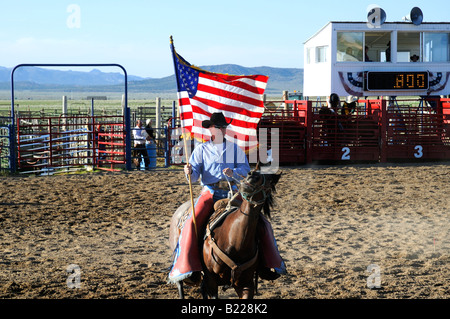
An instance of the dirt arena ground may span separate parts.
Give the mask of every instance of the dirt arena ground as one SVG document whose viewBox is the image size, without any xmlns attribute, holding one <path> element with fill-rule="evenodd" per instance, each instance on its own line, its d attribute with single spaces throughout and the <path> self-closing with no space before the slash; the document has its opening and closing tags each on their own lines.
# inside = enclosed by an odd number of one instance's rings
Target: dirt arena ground
<svg viewBox="0 0 450 319">
<path fill-rule="evenodd" d="M 276 299 L 333 298 L 393 299 L 415 298 L 419 299 L 450 298 L 450 191 L 450 162 L 412 164 L 371 164 L 324 166 L 282 167 L 282 176 L 278 185 L 272 223 L 281 253 L 287 265 L 288 274 L 273 282 L 260 281 L 258 298 Z M 171 256 L 168 243 L 170 217 L 180 204 L 189 199 L 189 189 L 181 170 L 158 170 L 147 172 L 99 172 L 74 175 L 48 176 L 0 176 L 0 298 L 121 298 L 134 299 L 149 298 L 170 299 L 178 297 L 176 287 L 166 282 Z M 66 269 L 71 265 L 79 266 L 80 285 L 70 289 L 75 283 Z M 199 289 L 187 287 L 187 298 L 200 298 Z M 220 298 L 236 298 L 232 289 L 220 293 Z M 193 191 L 198 192 L 200 188 L 196 184 Z"/>
</svg>

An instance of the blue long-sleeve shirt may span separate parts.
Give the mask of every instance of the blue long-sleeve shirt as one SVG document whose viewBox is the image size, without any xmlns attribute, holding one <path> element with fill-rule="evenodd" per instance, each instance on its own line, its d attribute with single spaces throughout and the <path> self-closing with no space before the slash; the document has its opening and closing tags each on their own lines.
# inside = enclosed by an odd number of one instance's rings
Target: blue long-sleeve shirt
<svg viewBox="0 0 450 319">
<path fill-rule="evenodd" d="M 241 180 L 251 170 L 245 154 L 240 147 L 233 143 L 228 141 L 220 144 L 215 144 L 211 141 L 209 141 L 196 146 L 191 155 L 189 162 L 192 166 L 191 182 L 195 182 L 200 178 L 201 185 L 210 185 L 222 180 L 227 180 L 223 173 L 223 169 L 230 168 L 233 170 L 233 177 L 238 180 Z"/>
</svg>

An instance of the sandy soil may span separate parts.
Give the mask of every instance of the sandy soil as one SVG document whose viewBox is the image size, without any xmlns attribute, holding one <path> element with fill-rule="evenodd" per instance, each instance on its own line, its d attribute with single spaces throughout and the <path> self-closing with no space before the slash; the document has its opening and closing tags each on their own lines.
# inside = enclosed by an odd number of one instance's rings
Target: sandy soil
<svg viewBox="0 0 450 319">
<path fill-rule="evenodd" d="M 284 167 L 276 196 L 276 205 L 272 213 L 272 223 L 281 253 L 286 262 L 289 273 L 272 283 L 260 280 L 258 298 L 369 298 L 449 298 L 450 294 L 450 192 L 450 162 L 414 164 L 368 164 L 341 166 Z M 168 234 L 171 215 L 180 204 L 189 199 L 188 188 L 181 170 L 158 170 L 149 172 L 94 173 L 59 176 L 0 176 L 0 298 L 178 298 L 176 287 L 166 282 L 171 256 L 168 244 Z M 73 264 L 80 266 L 80 287 L 68 288 L 68 267 Z M 199 289 L 187 287 L 187 298 L 200 298 Z M 236 298 L 232 289 L 220 293 L 220 298 Z M 373 278 L 380 279 L 379 285 Z M 201 189 L 196 185 L 194 191 Z"/>
</svg>

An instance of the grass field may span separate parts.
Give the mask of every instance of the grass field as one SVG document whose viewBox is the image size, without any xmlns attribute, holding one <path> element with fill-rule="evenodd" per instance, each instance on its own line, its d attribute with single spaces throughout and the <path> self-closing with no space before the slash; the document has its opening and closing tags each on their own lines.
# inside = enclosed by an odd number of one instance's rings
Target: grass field
<svg viewBox="0 0 450 319">
<path fill-rule="evenodd" d="M 72 94 L 72 92 L 67 92 L 67 109 L 69 114 L 91 114 L 91 100 L 86 97 L 91 96 L 107 96 L 107 100 L 94 99 L 94 109 L 95 115 L 114 115 L 121 114 L 122 110 L 122 93 L 100 92 L 88 92 Z M 25 114 L 32 112 L 36 112 L 42 115 L 59 115 L 62 111 L 62 97 L 64 94 L 48 92 L 37 92 L 20 92 L 15 95 L 15 113 L 19 112 Z M 139 113 L 139 108 L 146 108 L 145 113 L 150 113 L 153 119 L 155 116 L 156 99 L 161 98 L 161 110 L 163 114 L 163 118 L 167 118 L 171 117 L 172 111 L 172 107 L 174 100 L 176 108 L 178 105 L 176 94 L 162 94 L 150 93 L 146 94 L 140 93 L 129 93 L 127 102 L 131 112 Z M 9 116 L 11 105 L 10 91 L 0 91 L 0 116 Z M 266 98 L 269 101 L 281 101 L 280 96 L 271 96 Z"/>
<path fill-rule="evenodd" d="M 62 113 L 62 98 L 59 100 L 16 100 L 14 108 L 16 113 L 27 114 L 34 113 L 32 114 L 58 115 Z M 95 115 L 117 115 L 122 113 L 122 100 L 94 100 L 94 109 Z M 83 115 L 91 113 L 92 104 L 91 100 L 84 99 L 75 100 L 67 99 L 67 110 L 69 114 L 78 114 Z M 128 100 L 128 105 L 131 112 L 138 112 L 139 108 L 146 108 L 146 113 L 150 113 L 152 118 L 156 113 L 156 98 L 151 100 Z M 171 115 L 172 111 L 172 105 L 174 100 L 161 99 L 161 110 L 164 117 Z M 0 116 L 9 116 L 11 105 L 11 100 L 0 100 Z"/>
</svg>

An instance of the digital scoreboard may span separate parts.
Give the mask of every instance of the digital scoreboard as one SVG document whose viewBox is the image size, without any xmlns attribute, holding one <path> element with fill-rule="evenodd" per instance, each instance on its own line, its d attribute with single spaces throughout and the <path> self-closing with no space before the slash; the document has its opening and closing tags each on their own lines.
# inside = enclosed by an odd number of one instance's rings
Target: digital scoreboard
<svg viewBox="0 0 450 319">
<path fill-rule="evenodd" d="M 412 90 L 410 91 L 426 90 L 429 88 L 428 73 L 427 71 L 421 72 L 380 72 L 366 71 L 364 75 L 364 91 L 401 91 Z"/>
</svg>

